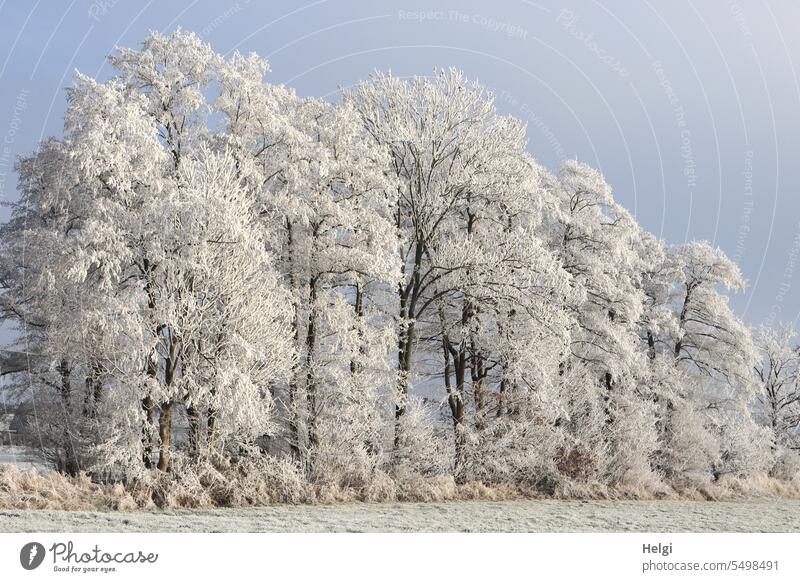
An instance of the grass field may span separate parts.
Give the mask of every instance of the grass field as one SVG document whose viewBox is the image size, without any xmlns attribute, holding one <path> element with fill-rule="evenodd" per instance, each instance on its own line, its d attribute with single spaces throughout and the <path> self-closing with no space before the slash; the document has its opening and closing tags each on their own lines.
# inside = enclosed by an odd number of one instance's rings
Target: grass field
<svg viewBox="0 0 800 582">
<path fill-rule="evenodd" d="M 709 502 L 695 501 L 581 501 L 527 500 L 490 502 L 406 503 L 315 505 L 282 505 L 258 508 L 111 512 L 0 510 L 0 532 L 114 532 L 123 531 L 148 532 L 499 532 L 800 532 L 800 500 L 765 500 Z"/>
</svg>

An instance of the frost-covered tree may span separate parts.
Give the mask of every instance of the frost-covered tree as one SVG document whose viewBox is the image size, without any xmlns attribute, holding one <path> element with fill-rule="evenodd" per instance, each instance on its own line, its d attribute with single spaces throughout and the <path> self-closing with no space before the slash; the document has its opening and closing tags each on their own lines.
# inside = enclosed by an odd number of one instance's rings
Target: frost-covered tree
<svg viewBox="0 0 800 582">
<path fill-rule="evenodd" d="M 709 377 L 718 377 L 731 384 L 748 378 L 755 355 L 750 334 L 744 325 L 731 310 L 727 297 L 718 291 L 717 286 L 733 291 L 744 289 L 745 282 L 738 268 L 720 249 L 711 247 L 707 242 L 691 242 L 673 249 L 673 259 L 678 271 L 678 287 L 676 291 L 677 329 L 673 348 L 675 358 L 685 367 L 692 368 Z"/>
<path fill-rule="evenodd" d="M 193 36 L 179 33 L 167 39 L 153 34 L 141 52 L 124 51 L 114 61 L 123 71 L 122 79 L 100 84 L 81 75 L 70 89 L 64 141 L 59 144 L 66 168 L 50 163 L 51 149 L 45 146 L 21 168 L 27 184 L 45 180 L 58 181 L 58 187 L 49 186 L 36 211 L 41 214 L 50 205 L 61 213 L 65 258 L 47 257 L 42 245 L 23 232 L 22 236 L 72 284 L 72 301 L 91 305 L 86 311 L 66 306 L 45 310 L 52 315 L 88 314 L 78 340 L 92 351 L 69 351 L 83 359 L 87 385 L 102 374 L 110 377 L 120 398 L 109 397 L 111 424 L 104 427 L 103 460 L 129 467 L 151 463 L 151 442 L 157 441 L 159 469 L 166 471 L 170 463 L 174 407 L 182 404 L 189 422 L 191 449 L 199 449 L 199 422 L 205 417 L 207 442 L 222 444 L 227 436 L 255 438 L 266 431 L 269 422 L 270 388 L 285 379 L 295 353 L 288 334 L 288 297 L 277 278 L 258 229 L 252 228 L 259 208 L 240 186 L 234 157 L 224 151 L 215 154 L 203 146 L 200 120 L 192 130 L 190 117 L 203 107 L 195 84 L 208 81 L 205 63 L 197 69 L 189 59 L 179 66 L 180 48 L 196 47 L 198 63 L 214 61 Z M 62 324 L 46 336 L 69 349 L 63 338 L 69 328 Z M 99 350 L 95 335 L 114 346 Z M 58 367 L 64 378 L 71 363 L 64 361 Z M 51 237 L 61 232 L 56 224 L 51 224 Z M 139 431 L 122 430 L 122 426 L 141 426 Z M 181 82 L 176 68 L 187 67 Z M 81 293 L 81 288 L 96 288 L 93 294 Z"/>
<path fill-rule="evenodd" d="M 436 317 L 433 324 L 422 321 L 419 327 L 434 354 L 439 352 L 443 365 L 441 373 L 455 430 L 456 476 L 463 480 L 485 471 L 483 461 L 492 442 L 512 424 L 539 423 L 551 401 L 545 397 L 557 374 L 559 357 L 568 341 L 569 320 L 562 305 L 574 298 L 568 275 L 536 233 L 540 217 L 536 198 L 541 195 L 541 186 L 534 182 L 538 168 L 531 163 L 528 185 L 519 189 L 494 187 L 470 197 L 460 216 L 450 220 L 444 241 L 432 243 L 429 255 L 432 264 L 443 270 L 431 292 L 436 304 Z M 496 462 L 504 457 L 499 447 L 494 454 Z"/>
<path fill-rule="evenodd" d="M 193 34 L 179 30 L 169 35 L 152 33 L 138 49 L 119 49 L 109 58 L 115 74 L 102 82 L 78 73 L 68 89 L 63 136 L 46 140 L 18 163 L 20 197 L 0 231 L 0 316 L 15 325 L 17 349 L 33 354 L 30 367 L 12 382 L 30 414 L 27 438 L 64 473 L 91 472 L 95 480 L 120 480 L 151 493 L 155 502 L 248 503 L 279 499 L 295 501 L 352 489 L 365 499 L 436 497 L 432 488 L 477 481 L 550 491 L 582 482 L 649 490 L 771 473 L 774 478 L 793 479 L 798 471 L 797 347 L 789 327 L 751 332 L 733 312 L 726 293 L 745 287 L 740 269 L 719 250 L 702 241 L 672 247 L 643 230 L 616 200 L 600 172 L 569 160 L 553 176 L 527 152 L 524 123 L 497 113 L 491 92 L 454 69 L 408 80 L 378 72 L 335 102 L 297 96 L 292 89 L 265 81 L 269 64 L 255 54 L 220 56 Z"/>
<path fill-rule="evenodd" d="M 389 344 L 393 342 L 394 322 L 382 313 L 386 305 L 385 290 L 395 285 L 399 272 L 396 239 L 389 219 L 396 192 L 384 171 L 389 161 L 384 149 L 367 140 L 360 117 L 350 104 L 333 105 L 317 99 L 301 99 L 285 89 L 264 84 L 261 78 L 268 65 L 255 57 L 235 57 L 221 76 L 223 89 L 215 105 L 225 116 L 227 133 L 216 138 L 234 149 L 243 179 L 261 208 L 259 221 L 271 251 L 280 258 L 279 265 L 291 293 L 294 309 L 293 332 L 299 357 L 284 400 L 289 429 L 288 438 L 292 451 L 311 471 L 321 448 L 328 452 L 322 455 L 341 465 L 353 444 L 321 442 L 319 421 L 329 415 L 341 422 L 345 417 L 362 418 L 364 410 L 353 410 L 350 401 L 369 398 L 370 422 L 352 424 L 353 431 L 364 430 L 360 441 L 370 441 L 369 449 L 376 454 L 383 448 L 377 444 L 379 408 L 376 399 L 379 386 L 387 384 Z M 327 428 L 329 439 L 336 436 Z"/>
<path fill-rule="evenodd" d="M 103 397 L 101 379 L 96 377 L 96 385 L 91 385 L 87 374 L 86 394 L 80 381 L 92 340 L 103 339 L 88 322 L 93 300 L 102 300 L 102 296 L 92 292 L 92 286 L 78 285 L 68 273 L 72 264 L 71 241 L 78 230 L 83 201 L 80 195 L 71 196 L 70 192 L 81 187 L 71 167 L 64 144 L 56 140 L 48 140 L 42 144 L 39 155 L 21 159 L 18 165 L 20 199 L 12 207 L 11 220 L 2 227 L 3 262 L 2 269 L 3 288 L 2 305 L 4 317 L 13 322 L 18 334 L 17 344 L 22 351 L 31 354 L 46 354 L 45 361 L 34 364 L 19 384 L 23 392 L 29 392 L 37 416 L 30 421 L 35 425 L 34 446 L 44 449 L 60 470 L 73 475 L 84 468 L 85 456 L 82 425 Z M 100 363 L 94 359 L 99 372 Z"/>
<path fill-rule="evenodd" d="M 576 310 L 576 328 L 573 334 L 571 356 L 596 370 L 599 382 L 610 394 L 616 385 L 626 383 L 642 363 L 632 331 L 639 319 L 644 300 L 638 279 L 635 244 L 638 240 L 639 228 L 628 212 L 613 200 L 610 187 L 597 171 L 583 164 L 569 161 L 562 166 L 554 190 L 555 206 L 549 232 L 555 251 L 561 260 L 563 267 L 585 291 L 585 300 Z"/>
<path fill-rule="evenodd" d="M 751 441 L 760 439 L 746 405 L 753 396 L 750 375 L 755 355 L 749 331 L 732 311 L 722 289 L 735 290 L 744 288 L 744 281 L 738 268 L 721 250 L 703 242 L 693 242 L 656 252 L 652 239 L 644 256 L 650 256 L 644 271 L 643 288 L 646 298 L 639 334 L 642 344 L 646 346 L 650 364 L 642 381 L 642 390 L 651 397 L 656 405 L 659 446 L 654 457 L 656 469 L 670 477 L 692 475 L 701 479 L 713 472 L 722 475 L 726 459 L 733 459 L 744 442 L 734 443 L 731 437 L 736 434 L 751 434 Z"/>
<path fill-rule="evenodd" d="M 789 323 L 779 323 L 775 329 L 761 325 L 755 331 L 755 340 L 760 358 L 754 368 L 758 386 L 757 399 L 758 405 L 757 414 L 762 423 L 769 429 L 772 450 L 778 462 L 783 463 L 787 462 L 786 457 L 792 455 L 788 451 L 800 451 L 800 392 L 798 388 L 800 356 L 797 345 L 797 333 Z"/>
<path fill-rule="evenodd" d="M 554 251 L 578 288 L 584 292 L 584 300 L 572 308 L 572 329 L 569 351 L 562 355 L 561 370 L 579 367 L 591 380 L 563 388 L 572 392 L 586 390 L 587 394 L 576 394 L 567 398 L 567 416 L 578 416 L 586 426 L 577 427 L 571 422 L 572 429 L 596 426 L 594 431 L 577 439 L 571 454 L 587 454 L 594 459 L 599 471 L 612 481 L 624 478 L 633 467 L 640 472 L 647 462 L 652 435 L 651 410 L 635 392 L 638 377 L 645 364 L 645 355 L 637 338 L 637 330 L 645 303 L 639 247 L 642 241 L 641 230 L 629 213 L 613 199 L 611 189 L 599 172 L 581 163 L 569 160 L 561 168 L 553 184 L 546 234 Z M 598 412 L 603 418 L 593 418 Z"/>
<path fill-rule="evenodd" d="M 711 424 L 714 433 L 722 439 L 720 461 L 715 464 L 715 474 L 719 475 L 727 460 L 736 458 L 742 445 L 747 445 L 760 438 L 755 432 L 756 428 L 746 404 L 753 398 L 752 368 L 757 358 L 750 332 L 732 311 L 727 298 L 718 289 L 736 290 L 745 288 L 744 280 L 737 266 L 718 249 L 705 242 L 691 242 L 673 249 L 673 257 L 678 273 L 675 301 L 677 324 L 673 353 L 679 367 L 695 378 L 695 383 L 685 383 L 677 395 L 678 399 L 687 396 L 687 391 L 696 391 L 688 398 L 699 399 L 713 414 Z M 737 440 L 742 434 L 751 434 L 751 439 Z"/>
<path fill-rule="evenodd" d="M 447 399 L 455 429 L 456 466 L 463 465 L 468 383 L 472 391 L 478 426 L 484 425 L 487 405 L 487 374 L 499 360 L 486 352 L 492 341 L 485 332 L 496 327 L 495 316 L 508 317 L 513 295 L 538 294 L 543 301 L 553 289 L 547 287 L 554 275 L 544 271 L 549 255 L 533 237 L 530 225 L 537 219 L 514 220 L 527 209 L 535 218 L 536 208 L 524 209 L 536 196 L 540 171 L 524 150 L 524 127 L 515 119 L 497 114 L 492 96 L 479 84 L 466 80 L 458 70 L 439 71 L 432 79 L 417 77 L 409 81 L 380 72 L 348 94 L 347 99 L 359 112 L 366 130 L 378 147 L 387 148 L 390 156 L 387 172 L 396 183 L 397 201 L 393 211 L 393 223 L 400 250 L 402 276 L 398 285 L 398 333 L 395 448 L 400 446 L 407 397 L 417 364 L 414 354 L 422 325 L 427 339 L 441 355 Z M 515 278 L 500 280 L 516 268 L 520 271 Z M 558 270 L 552 261 L 547 268 Z"/>
</svg>

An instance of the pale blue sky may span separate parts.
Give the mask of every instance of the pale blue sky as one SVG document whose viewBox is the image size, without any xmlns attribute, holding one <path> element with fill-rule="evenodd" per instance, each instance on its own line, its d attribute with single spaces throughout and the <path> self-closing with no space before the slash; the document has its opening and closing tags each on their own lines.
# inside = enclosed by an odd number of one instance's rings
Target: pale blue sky
<svg viewBox="0 0 800 582">
<path fill-rule="evenodd" d="M 0 0 L 0 197 L 7 200 L 16 197 L 12 158 L 33 148 L 40 138 L 60 133 L 65 102 L 63 91 L 75 69 L 103 79 L 111 73 L 103 58 L 116 46 L 138 45 L 150 30 L 171 31 L 177 26 L 196 31 L 218 51 L 256 51 L 271 61 L 270 82 L 292 84 L 300 94 L 334 97 L 339 86 L 348 86 L 377 69 L 390 69 L 398 75 L 430 74 L 435 67 L 457 66 L 496 90 L 500 109 L 529 121 L 529 150 L 545 165 L 554 170 L 561 159 L 574 157 L 601 168 L 618 198 L 649 230 L 674 243 L 694 238 L 710 239 L 738 261 L 751 286 L 733 298 L 735 308 L 749 324 L 776 318 L 794 320 L 800 309 L 800 166 L 796 141 L 800 127 L 800 38 L 796 33 L 800 4 L 792 1 L 571 1 L 523 0 L 403 2 L 336 0 L 285 2 L 178 0 L 170 2 L 97 0 L 47 1 Z"/>
</svg>

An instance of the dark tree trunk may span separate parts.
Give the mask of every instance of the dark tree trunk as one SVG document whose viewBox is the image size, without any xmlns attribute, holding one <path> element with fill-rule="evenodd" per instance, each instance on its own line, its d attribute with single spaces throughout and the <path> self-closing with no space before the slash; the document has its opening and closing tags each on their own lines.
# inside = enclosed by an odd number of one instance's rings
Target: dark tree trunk
<svg viewBox="0 0 800 582">
<path fill-rule="evenodd" d="M 605 405 L 604 410 L 606 419 L 605 419 L 606 426 L 613 424 L 614 420 L 614 416 L 611 410 L 611 398 L 614 385 L 613 381 L 613 377 L 610 372 L 606 372 L 603 377 L 603 382 L 606 392 L 604 399 Z"/>
<path fill-rule="evenodd" d="M 217 410 L 213 405 L 208 408 L 207 415 L 207 446 L 210 453 L 215 448 L 216 442 L 217 416 Z M 216 395 L 216 390 L 212 388 L 211 391 L 211 398 L 213 402 Z"/>
<path fill-rule="evenodd" d="M 444 362 L 444 378 L 445 386 L 448 397 L 448 403 L 453 421 L 455 453 L 454 466 L 454 477 L 457 483 L 461 484 L 466 480 L 465 469 L 465 443 L 464 422 L 465 418 L 464 407 L 464 385 L 465 373 L 464 366 L 460 364 L 458 353 L 450 344 L 448 335 L 444 331 L 442 343 Z M 455 367 L 455 375 L 456 387 L 453 386 L 451 376 Z"/>
<path fill-rule="evenodd" d="M 296 461 L 300 461 L 300 448 L 299 413 L 298 408 L 299 404 L 297 396 L 299 382 L 300 364 L 295 362 L 288 388 L 288 408 L 289 444 L 292 456 Z M 288 269 L 288 277 L 290 289 L 294 292 L 296 291 L 296 283 L 292 259 L 294 255 L 294 232 L 292 223 L 288 218 L 286 222 L 287 236 L 287 253 L 285 259 Z M 300 335 L 299 308 L 295 303 L 292 324 L 294 343 L 299 352 Z"/>
<path fill-rule="evenodd" d="M 507 355 L 502 355 L 501 376 L 499 389 L 498 408 L 495 416 L 499 418 L 505 413 L 512 413 L 512 407 L 509 403 L 509 395 L 512 384 L 509 379 L 509 363 Z M 516 310 L 512 308 L 508 313 L 509 321 L 513 321 L 516 314 Z M 501 335 L 505 336 L 506 341 L 510 341 L 509 333 L 501 327 L 500 330 Z M 559 367 L 559 375 L 564 374 L 561 365 Z"/>
<path fill-rule="evenodd" d="M 648 357 L 650 362 L 654 362 L 656 358 L 655 338 L 651 330 L 647 330 L 648 352 Z"/>
<path fill-rule="evenodd" d="M 159 436 L 160 442 L 159 457 L 157 468 L 164 472 L 169 471 L 172 421 L 172 413 L 174 401 L 171 398 L 160 405 L 159 428 Z M 173 384 L 177 368 L 179 347 L 174 339 L 170 337 L 169 346 L 169 353 L 165 363 L 164 384 L 169 389 Z"/>
<path fill-rule="evenodd" d="M 504 410 L 508 381 L 507 377 L 508 373 L 508 364 L 504 361 L 501 368 L 501 377 L 499 386 L 498 403 L 496 414 L 496 418 L 502 417 Z"/>
<path fill-rule="evenodd" d="M 614 381 L 612 373 L 607 370 L 603 376 L 603 383 L 606 392 L 604 397 L 605 405 L 605 413 L 606 419 L 605 423 L 607 426 L 613 424 L 614 420 L 614 416 L 611 410 L 611 400 L 614 387 Z M 616 316 L 616 312 L 612 309 L 610 309 L 607 314 L 610 321 L 614 323 Z"/>
<path fill-rule="evenodd" d="M 444 361 L 444 376 L 449 406 L 453 423 L 455 452 L 454 467 L 454 480 L 460 485 L 466 481 L 466 440 L 465 409 L 465 385 L 468 360 L 463 340 L 457 349 L 452 345 L 447 330 L 446 321 L 443 310 L 440 305 L 439 314 L 442 330 L 442 346 Z M 466 311 L 462 311 L 462 326 L 467 318 Z M 451 382 L 451 368 L 454 373 L 455 381 L 455 387 Z"/>
<path fill-rule="evenodd" d="M 467 481 L 466 466 L 466 438 L 465 411 L 465 399 L 464 395 L 467 362 L 465 350 L 461 348 L 456 350 L 449 346 L 450 351 L 453 356 L 455 377 L 455 388 L 450 394 L 448 399 L 454 426 L 455 460 L 454 475 L 456 483 L 461 484 Z"/>
<path fill-rule="evenodd" d="M 151 435 L 154 428 L 154 423 L 153 414 L 154 404 L 152 398 L 148 394 L 142 401 L 142 406 L 145 416 L 145 420 L 142 429 L 142 441 L 143 447 L 142 458 L 145 468 L 152 469 L 152 457 L 153 447 Z"/>
<path fill-rule="evenodd" d="M 678 322 L 678 338 L 674 345 L 673 351 L 674 361 L 676 365 L 679 363 L 684 348 L 683 335 L 688 318 L 690 305 L 696 284 L 690 282 L 685 284 L 686 291 L 684 295 Z M 656 426 L 661 444 L 662 449 L 668 445 L 672 435 L 672 423 L 675 405 L 672 399 L 668 397 L 665 398 L 663 414 L 660 407 L 657 409 Z M 657 462 L 655 468 L 667 472 L 670 464 Z M 655 403 L 661 402 L 661 398 L 657 393 L 654 398 Z M 651 335 L 648 333 L 648 346 L 651 347 Z M 655 357 L 654 343 L 654 337 L 651 351 Z"/>
<path fill-rule="evenodd" d="M 683 334 L 686 324 L 688 316 L 688 310 L 694 289 L 695 289 L 695 284 L 691 283 L 686 283 L 686 291 L 679 318 L 678 328 L 679 338 L 676 342 L 674 348 L 674 355 L 676 359 L 680 357 L 683 346 Z"/>
<path fill-rule="evenodd" d="M 153 466 L 152 460 L 153 446 L 153 435 L 155 431 L 153 412 L 155 404 L 150 394 L 146 394 L 142 401 L 144 416 L 141 432 L 142 450 L 142 460 L 145 468 L 150 470 Z M 148 307 L 151 311 L 155 309 L 155 297 L 152 288 L 152 272 L 153 268 L 149 260 L 145 257 L 142 264 L 142 272 L 145 282 L 145 290 L 148 300 Z M 157 381 L 158 363 L 158 351 L 154 348 L 152 353 L 148 355 L 145 367 L 145 371 L 148 383 Z M 160 327 L 156 326 L 155 338 L 158 338 Z"/>
<path fill-rule="evenodd" d="M 472 342 L 472 352 L 470 358 L 470 374 L 474 400 L 475 400 L 475 411 L 476 415 L 475 422 L 476 429 L 481 430 L 485 427 L 486 406 L 485 389 L 485 380 L 486 372 L 482 354 L 479 352 L 474 339 Z"/>
<path fill-rule="evenodd" d="M 408 386 L 411 369 L 411 360 L 414 338 L 414 322 L 402 323 L 398 343 L 398 375 L 397 400 L 395 406 L 395 423 L 394 446 L 395 451 L 401 445 L 402 437 L 402 430 L 401 426 L 402 418 L 406 411 L 406 403 L 408 391 Z"/>
<path fill-rule="evenodd" d="M 153 437 L 155 430 L 153 414 L 155 404 L 150 394 L 147 394 L 142 401 L 142 405 L 144 413 L 144 422 L 142 428 L 142 439 L 143 461 L 145 468 L 152 469 Z M 146 368 L 147 376 L 150 381 L 157 381 L 157 370 L 156 351 L 148 359 Z"/>
<path fill-rule="evenodd" d="M 309 310 L 307 326 L 305 363 L 306 379 L 306 392 L 308 408 L 308 422 L 309 444 L 312 449 L 318 445 L 318 439 L 316 423 L 318 411 L 317 389 L 314 371 L 314 361 L 317 344 L 317 335 L 316 324 L 317 315 L 316 311 L 317 285 L 316 277 L 311 277 L 308 282 L 309 292 Z"/>
<path fill-rule="evenodd" d="M 64 420 L 63 441 L 62 445 L 64 454 L 63 465 L 63 470 L 67 475 L 74 476 L 78 475 L 80 469 L 72 433 L 71 404 L 71 379 L 69 365 L 66 360 L 61 360 L 58 367 L 58 371 L 61 378 L 60 393 L 62 403 L 62 407 L 65 416 Z"/>
<path fill-rule="evenodd" d="M 412 354 L 415 338 L 415 320 L 419 315 L 416 311 L 416 306 L 422 287 L 422 280 L 421 273 L 425 247 L 422 241 L 418 240 L 415 246 L 413 268 L 410 281 L 398 287 L 400 306 L 400 327 L 398 341 L 398 378 L 395 411 L 395 421 L 394 450 L 396 451 L 402 440 L 402 418 L 406 411 L 409 382 L 412 362 Z"/>
<path fill-rule="evenodd" d="M 359 338 L 359 354 L 363 356 L 365 353 L 364 339 L 361 325 L 364 312 L 363 302 L 364 300 L 364 293 L 362 283 L 357 283 L 355 286 L 355 294 L 354 309 L 357 320 L 357 330 Z M 360 370 L 361 366 L 353 359 L 351 359 L 350 366 L 350 373 L 355 376 Z"/>
<path fill-rule="evenodd" d="M 85 381 L 84 410 L 84 416 L 89 419 L 95 419 L 98 414 L 98 409 L 102 396 L 102 374 L 99 365 L 93 360 L 89 362 L 88 371 Z"/>
<path fill-rule="evenodd" d="M 193 458 L 197 458 L 200 456 L 202 449 L 202 433 L 201 428 L 202 414 L 198 408 L 190 405 L 186 409 L 189 428 L 189 450 L 190 454 Z"/>
<path fill-rule="evenodd" d="M 170 460 L 170 448 L 173 400 L 162 403 L 160 407 L 159 424 L 159 435 L 160 439 L 159 458 L 157 468 L 164 472 L 168 471 Z"/>
</svg>

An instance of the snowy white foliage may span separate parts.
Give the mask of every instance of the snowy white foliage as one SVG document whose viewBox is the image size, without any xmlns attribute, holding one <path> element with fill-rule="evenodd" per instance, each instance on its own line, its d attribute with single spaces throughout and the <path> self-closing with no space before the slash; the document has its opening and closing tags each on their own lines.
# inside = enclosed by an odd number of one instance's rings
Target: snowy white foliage
<svg viewBox="0 0 800 582">
<path fill-rule="evenodd" d="M 571 160 L 551 175 L 528 154 L 523 122 L 497 113 L 491 92 L 454 69 L 408 80 L 379 72 L 347 92 L 339 103 L 297 96 L 291 89 L 264 81 L 269 65 L 255 54 L 220 56 L 194 34 L 178 31 L 168 36 L 153 32 L 139 49 L 119 49 L 109 58 L 117 74 L 103 83 L 78 73 L 70 88 L 63 137 L 48 139 L 18 164 L 20 198 L 0 232 L 3 318 L 17 324 L 19 343 L 40 356 L 19 384 L 33 409 L 23 416 L 25 430 L 64 472 L 142 484 L 157 503 L 245 503 L 306 500 L 310 487 L 359 491 L 366 498 L 414 497 L 413 490 L 439 484 L 479 481 L 553 491 L 577 483 L 650 489 L 770 474 L 787 480 L 797 477 L 800 416 L 796 336 L 790 328 L 749 330 L 731 310 L 726 292 L 744 288 L 744 277 L 722 251 L 702 241 L 671 247 L 643 230 L 618 202 L 600 172 Z"/>
</svg>

